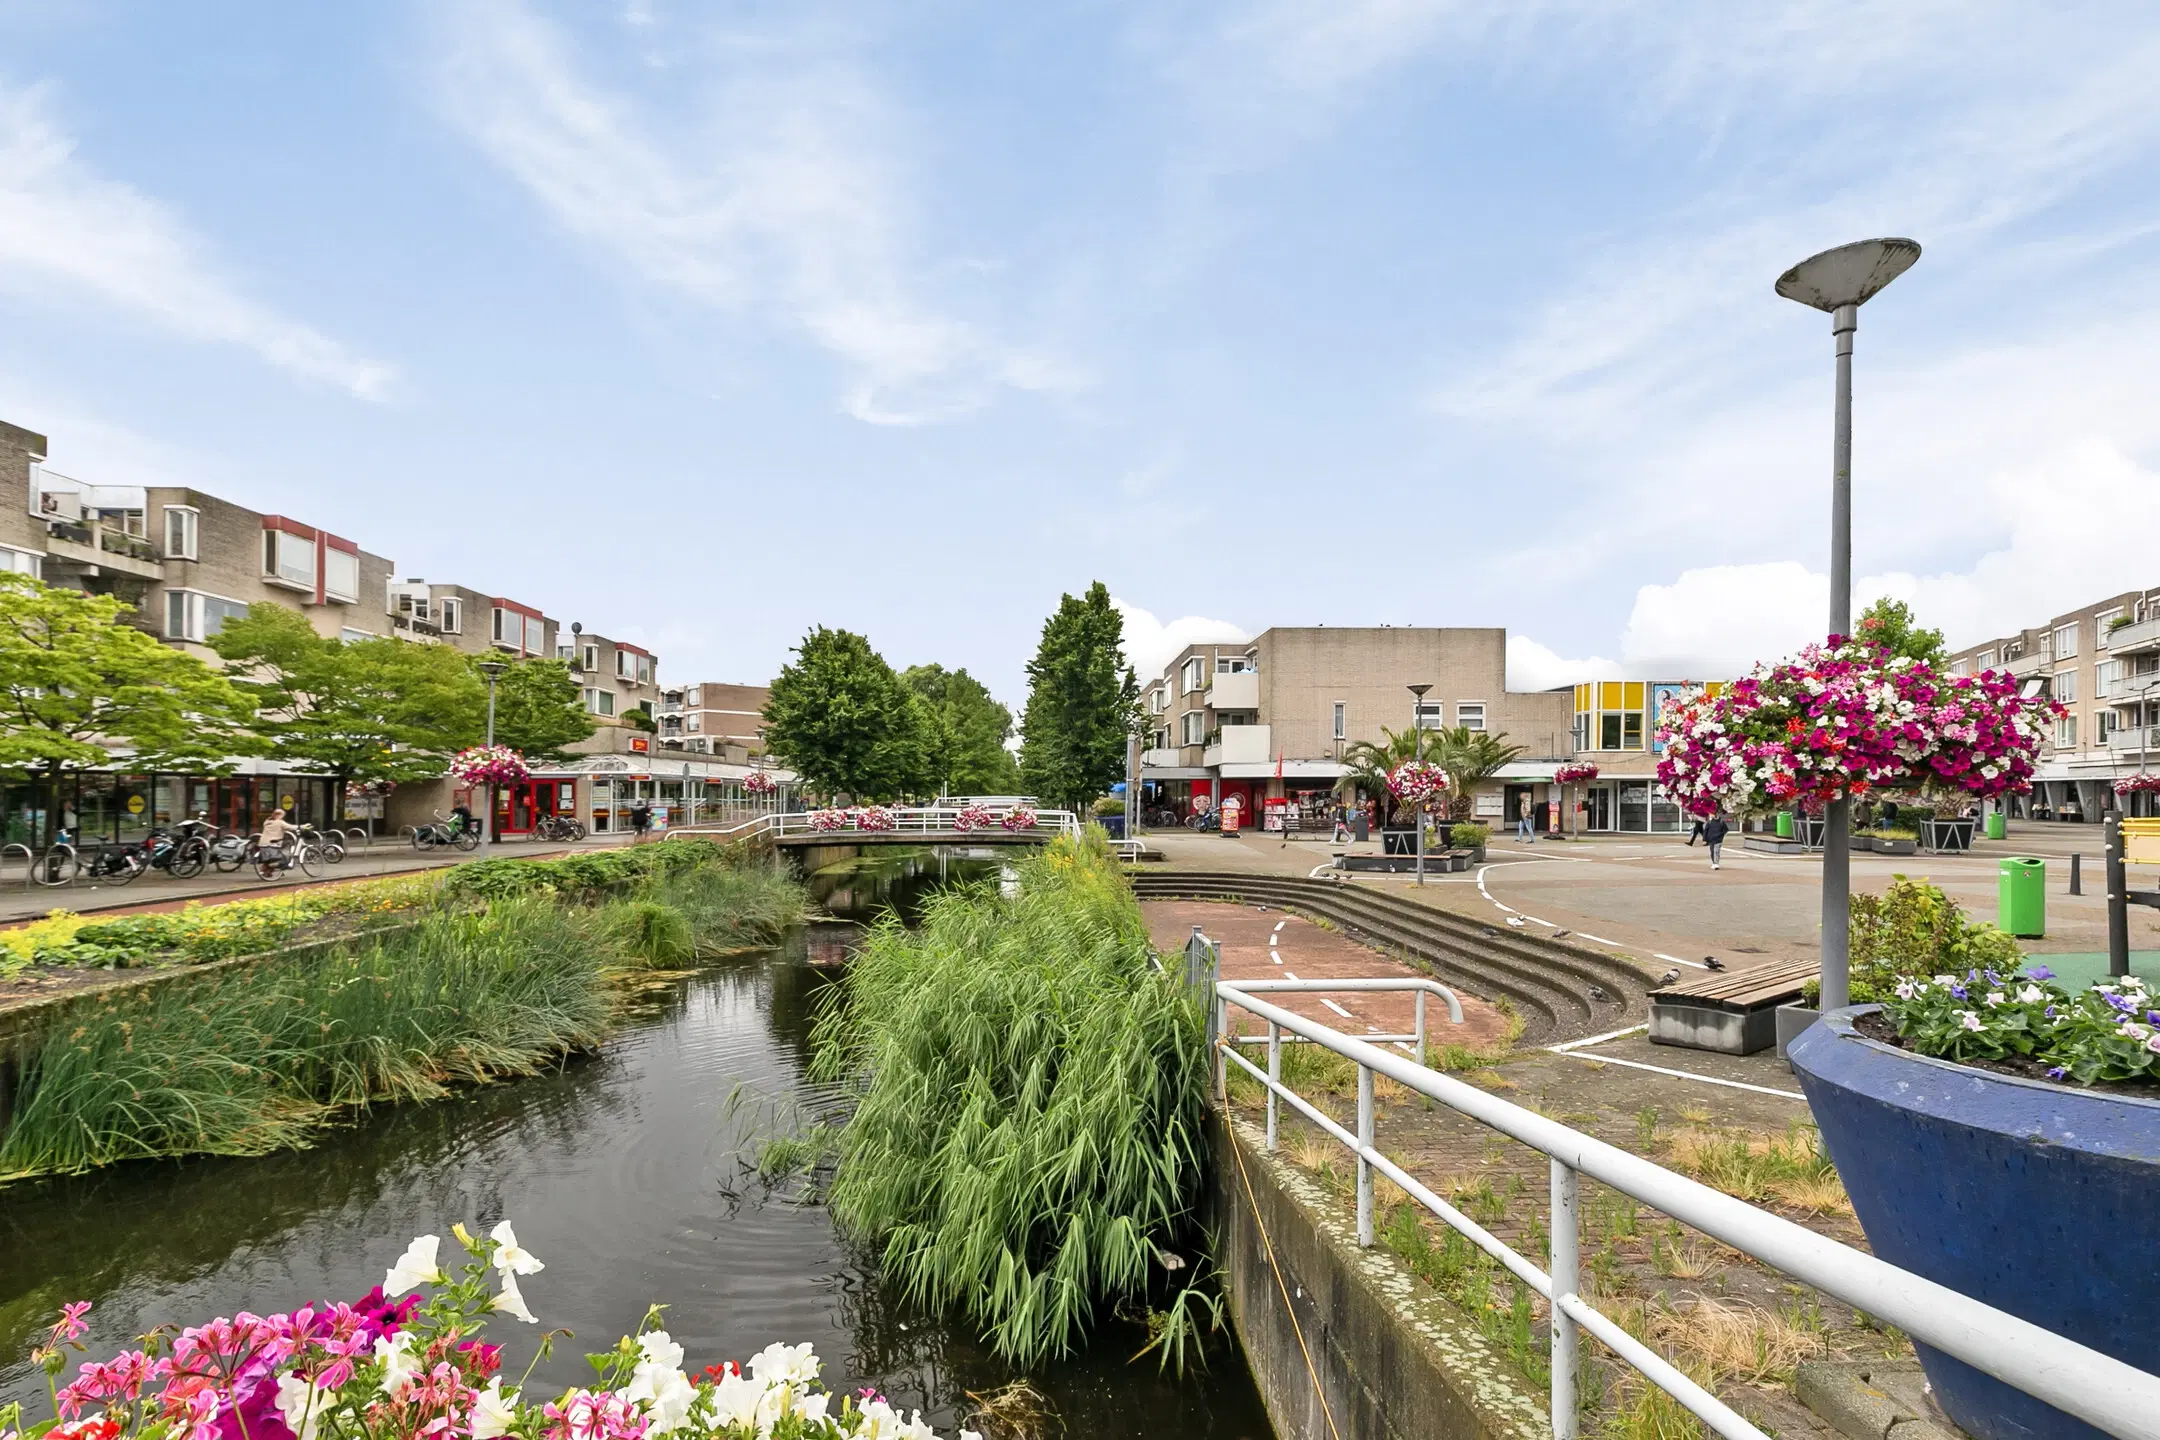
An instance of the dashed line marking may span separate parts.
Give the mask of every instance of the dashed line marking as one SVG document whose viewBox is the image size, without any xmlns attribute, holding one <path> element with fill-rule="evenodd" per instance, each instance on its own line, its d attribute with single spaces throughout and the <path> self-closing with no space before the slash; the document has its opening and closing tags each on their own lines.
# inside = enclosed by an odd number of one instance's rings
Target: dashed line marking
<svg viewBox="0 0 2160 1440">
<path fill-rule="evenodd" d="M 1274 963 L 1280 965 L 1284 963 L 1279 955 L 1271 954 L 1271 958 Z"/>
<path fill-rule="evenodd" d="M 1290 972 L 1285 969 L 1285 978 L 1295 981 L 1301 979 L 1294 972 Z"/>
<path fill-rule="evenodd" d="M 1322 997 L 1321 1002 L 1338 1015 L 1344 1018 L 1352 1018 L 1350 1012 L 1332 1000 Z"/>
<path fill-rule="evenodd" d="M 1601 944 L 1617 946 L 1622 943 L 1617 941 L 1585 932 L 1576 931 L 1579 938 Z"/>
<path fill-rule="evenodd" d="M 1666 961 L 1670 963 L 1690 966 L 1694 968 L 1709 970 L 1708 966 L 1703 963 L 1684 959 L 1661 952 L 1652 952 L 1654 958 Z"/>
<path fill-rule="evenodd" d="M 1279 920 L 1274 927 L 1274 931 L 1278 933 L 1285 928 L 1286 920 Z"/>
</svg>

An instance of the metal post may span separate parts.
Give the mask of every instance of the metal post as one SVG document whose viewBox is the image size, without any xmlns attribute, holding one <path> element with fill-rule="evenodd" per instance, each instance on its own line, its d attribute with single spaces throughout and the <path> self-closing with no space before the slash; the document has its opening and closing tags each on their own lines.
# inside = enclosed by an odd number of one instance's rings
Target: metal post
<svg viewBox="0 0 2160 1440">
<path fill-rule="evenodd" d="M 1357 1173 L 1357 1210 L 1358 1244 L 1366 1249 L 1373 1245 L 1375 1237 L 1373 1209 L 1373 1172 L 1364 1152 L 1372 1148 L 1374 1132 L 1374 1087 L 1373 1070 L 1361 1064 L 1358 1072 L 1357 1131 L 1360 1148 Z"/>
<path fill-rule="evenodd" d="M 1129 840 L 1138 839 L 1139 805 L 1139 734 L 1135 732 L 1128 736 L 1124 827 L 1124 837 Z"/>
<path fill-rule="evenodd" d="M 1844 305 L 1833 311 L 1833 332 L 1836 350 L 1836 375 L 1829 611 L 1829 634 L 1843 637 L 1851 632 L 1851 398 L 1853 339 L 1857 324 L 1857 305 Z M 1825 1012 L 1849 1005 L 1849 834 L 1850 800 L 1841 798 L 1827 805 L 1824 818 L 1821 911 L 1821 1007 Z"/>
<path fill-rule="evenodd" d="M 2081 854 L 2074 852 L 2070 857 L 2068 895 L 2082 895 L 2081 872 Z"/>
<path fill-rule="evenodd" d="M 494 814 L 494 784 L 491 780 L 486 783 L 478 857 L 483 860 L 489 857 L 492 845 Z M 483 666 L 488 686 L 488 701 L 485 745 L 493 747 L 496 709 L 496 685 L 502 666 L 497 663 Z"/>
<path fill-rule="evenodd" d="M 1550 1339 L 1550 1412 L 1554 1440 L 1574 1440 L 1578 1432 L 1577 1364 L 1577 1322 L 1563 1310 L 1561 1301 L 1578 1293 L 1579 1283 L 1578 1208 L 1577 1179 L 1574 1170 L 1558 1159 L 1551 1160 L 1551 1203 L 1549 1269 L 1551 1284 Z"/>
<path fill-rule="evenodd" d="M 2105 814 L 2104 823 L 2109 942 L 2109 973 L 2112 978 L 2129 974 L 2129 954 L 2127 912 L 2127 880 L 2119 809 L 2111 807 Z"/>
<path fill-rule="evenodd" d="M 1415 992 L 1415 1007 L 1416 1021 L 1415 1026 L 1417 1054 L 1416 1058 L 1419 1064 L 1427 1064 L 1426 1049 L 1427 1026 L 1426 1015 L 1426 998 L 1427 992 L 1421 989 Z"/>
<path fill-rule="evenodd" d="M 1276 1151 L 1278 1139 L 1278 1095 L 1274 1087 L 1280 1083 L 1281 1035 L 1279 1022 L 1269 1020 L 1268 1025 L 1268 1076 L 1270 1084 L 1267 1096 L 1266 1147 L 1270 1152 Z"/>
</svg>

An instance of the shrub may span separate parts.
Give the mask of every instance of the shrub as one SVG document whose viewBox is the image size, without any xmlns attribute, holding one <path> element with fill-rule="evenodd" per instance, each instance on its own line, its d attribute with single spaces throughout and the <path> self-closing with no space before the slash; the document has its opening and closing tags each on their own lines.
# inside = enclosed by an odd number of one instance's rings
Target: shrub
<svg viewBox="0 0 2160 1440">
<path fill-rule="evenodd" d="M 1121 796 L 1105 795 L 1095 800 L 1092 805 L 1092 813 L 1099 816 L 1122 815 L 1126 813 L 1126 802 Z"/>
<path fill-rule="evenodd" d="M 2025 959 L 2014 939 L 1990 924 L 1969 922 L 1956 902 L 1928 881 L 1897 875 L 1883 895 L 1854 894 L 1850 899 L 1850 994 L 1853 1003 L 1881 1003 L 1891 998 L 1900 976 L 1994 968 L 2013 972 Z M 1811 1004 L 1820 998 L 1819 981 L 1810 981 L 1805 992 Z"/>
<path fill-rule="evenodd" d="M 1488 843 L 1490 835 L 1490 828 L 1482 823 L 1464 822 L 1452 825 L 1450 832 L 1450 843 L 1455 848 L 1474 850 Z"/>
<path fill-rule="evenodd" d="M 608 903 L 590 912 L 594 926 L 624 958 L 649 967 L 662 968 L 684 964 L 696 955 L 691 922 L 680 911 L 652 899 L 636 899 Z"/>
</svg>

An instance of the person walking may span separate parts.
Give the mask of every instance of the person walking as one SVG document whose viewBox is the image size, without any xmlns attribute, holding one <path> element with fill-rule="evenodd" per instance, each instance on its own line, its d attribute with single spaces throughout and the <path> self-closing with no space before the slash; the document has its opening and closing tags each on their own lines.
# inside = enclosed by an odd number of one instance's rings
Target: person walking
<svg viewBox="0 0 2160 1440">
<path fill-rule="evenodd" d="M 1518 800 L 1518 811 L 1517 837 L 1520 842 L 1535 844 L 1535 837 L 1533 827 L 1533 803 L 1527 791 Z"/>
<path fill-rule="evenodd" d="M 629 817 L 632 830 L 634 844 L 644 842 L 651 824 L 651 809 L 647 801 L 642 797 L 635 798 L 629 808 Z"/>
<path fill-rule="evenodd" d="M 1720 868 L 1721 848 L 1729 828 L 1721 814 L 1715 814 L 1700 822 L 1700 832 L 1707 845 L 1713 871 Z"/>
<path fill-rule="evenodd" d="M 1338 802 L 1334 811 L 1334 843 L 1350 843 L 1352 835 L 1349 818 L 1349 807 L 1347 802 Z"/>
</svg>

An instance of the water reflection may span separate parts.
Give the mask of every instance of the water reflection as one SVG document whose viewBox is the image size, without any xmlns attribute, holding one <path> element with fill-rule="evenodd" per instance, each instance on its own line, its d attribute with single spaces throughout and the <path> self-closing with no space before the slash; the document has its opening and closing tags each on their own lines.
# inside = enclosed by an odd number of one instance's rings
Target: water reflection
<svg viewBox="0 0 2160 1440">
<path fill-rule="evenodd" d="M 548 1386 L 584 1379 L 580 1353 L 633 1327 L 650 1299 L 670 1304 L 666 1322 L 696 1363 L 746 1355 L 775 1339 L 816 1342 L 835 1391 L 869 1383 L 951 1425 L 955 1400 L 1012 1378 L 969 1334 L 913 1314 L 879 1289 L 866 1262 L 837 1238 L 823 1209 L 766 1193 L 738 1162 L 756 1110 L 727 1104 L 737 1086 L 812 1111 L 832 1102 L 804 1080 L 808 1028 L 839 937 L 806 935 L 784 952 L 721 964 L 682 979 L 601 1054 L 527 1081 L 467 1093 L 439 1104 L 383 1110 L 325 1138 L 315 1150 L 252 1159 L 146 1163 L 0 1189 L 0 1395 L 41 1405 L 42 1381 L 20 1357 L 63 1299 L 92 1298 L 93 1347 L 107 1353 L 154 1324 L 359 1294 L 375 1283 L 410 1235 L 515 1216 L 521 1241 L 548 1263 L 523 1289 L 544 1322 L 578 1332 L 538 1374 Z M 1219 1356 L 1215 1373 L 1176 1382 L 1124 1362 L 1140 1341 L 1121 1326 L 1083 1357 L 1038 1377 L 1075 1435 L 1261 1436 L 1268 1433 L 1248 1377 L 1233 1356 Z M 836 877 L 824 896 L 847 894 L 849 914 L 915 907 L 940 880 L 994 876 L 997 861 L 916 852 Z M 536 1336 L 506 1319 L 493 1330 L 521 1368 Z"/>
</svg>

